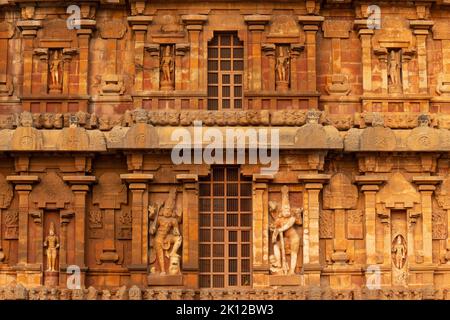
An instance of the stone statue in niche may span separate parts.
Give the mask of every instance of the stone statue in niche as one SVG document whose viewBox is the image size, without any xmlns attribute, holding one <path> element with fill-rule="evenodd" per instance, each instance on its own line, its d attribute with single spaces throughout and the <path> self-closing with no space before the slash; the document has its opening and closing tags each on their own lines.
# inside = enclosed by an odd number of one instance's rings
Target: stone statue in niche
<svg viewBox="0 0 450 320">
<path fill-rule="evenodd" d="M 404 266 L 406 261 L 407 253 L 406 242 L 402 235 L 398 234 L 394 239 L 392 246 L 392 255 L 394 266 L 398 269 L 402 269 Z"/>
<path fill-rule="evenodd" d="M 160 66 L 161 74 L 160 86 L 161 90 L 174 90 L 174 67 L 173 46 L 171 45 L 166 45 L 161 47 L 162 53 Z"/>
<path fill-rule="evenodd" d="M 275 67 L 276 75 L 276 86 L 277 90 L 283 91 L 288 90 L 289 86 L 290 61 L 289 52 L 289 48 L 286 46 L 276 46 L 276 63 Z"/>
<path fill-rule="evenodd" d="M 62 69 L 63 65 L 62 52 L 58 49 L 50 51 L 49 70 L 49 93 L 61 93 L 62 89 Z"/>
<path fill-rule="evenodd" d="M 389 92 L 392 93 L 396 93 L 401 92 L 401 51 L 399 50 L 391 50 L 389 51 L 388 62 L 388 80 Z"/>
<path fill-rule="evenodd" d="M 169 264 L 168 273 L 171 275 L 176 275 L 180 273 L 180 257 L 177 252 L 182 243 L 182 237 L 179 228 L 179 223 L 181 223 L 181 219 L 182 213 L 177 212 L 176 207 L 176 188 L 172 188 L 169 192 L 169 196 L 162 205 L 159 204 L 149 205 L 149 217 L 152 222 L 149 229 L 150 234 L 153 236 L 153 249 L 156 255 L 156 259 L 159 265 L 161 275 L 166 275 L 165 258 L 169 258 Z"/>
<path fill-rule="evenodd" d="M 294 225 L 302 225 L 302 220 L 301 215 L 303 211 L 303 208 L 290 209 L 289 194 L 288 186 L 284 185 L 281 190 L 282 197 L 281 208 L 278 208 L 278 204 L 273 201 L 269 201 L 269 211 L 274 221 L 270 225 L 270 229 L 272 232 L 272 236 L 271 240 L 273 247 L 273 255 L 270 256 L 271 268 L 271 273 L 285 275 L 290 274 L 294 274 L 296 269 L 298 252 L 300 247 L 300 237 Z M 286 260 L 288 255 L 290 255 L 290 261 Z"/>
<path fill-rule="evenodd" d="M 55 226 L 53 222 L 50 225 L 49 229 L 49 233 L 44 242 L 44 247 L 46 247 L 47 263 L 48 267 L 47 271 L 54 272 L 56 272 L 56 262 L 58 253 L 59 245 L 59 241 L 58 237 L 55 232 Z"/>
</svg>

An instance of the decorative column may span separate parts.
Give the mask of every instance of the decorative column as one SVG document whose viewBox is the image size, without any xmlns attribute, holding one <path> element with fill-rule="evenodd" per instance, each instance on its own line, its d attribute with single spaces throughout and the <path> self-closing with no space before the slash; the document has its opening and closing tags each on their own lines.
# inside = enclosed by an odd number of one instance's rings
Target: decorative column
<svg viewBox="0 0 450 320">
<path fill-rule="evenodd" d="M 274 175 L 254 174 L 253 177 L 253 229 L 252 227 L 253 233 L 252 237 L 253 241 L 253 287 L 267 287 L 269 284 L 269 241 L 269 214 L 268 210 L 269 202 L 268 185 L 270 181 L 274 179 Z"/>
<path fill-rule="evenodd" d="M 143 284 L 148 266 L 148 194 L 148 184 L 153 178 L 153 174 L 134 173 L 129 174 L 123 174 L 120 176 L 128 185 L 129 190 L 131 191 L 132 221 L 132 239 L 131 264 L 127 266 L 131 274 L 131 283 L 138 285 Z"/>
<path fill-rule="evenodd" d="M 136 16 L 131 16 L 127 18 L 129 24 L 134 32 L 135 39 L 134 40 L 134 57 L 135 66 L 139 66 L 135 69 L 134 82 L 134 93 L 141 93 L 144 89 L 143 73 L 144 59 L 144 49 L 147 29 L 149 24 L 151 24 L 153 17 L 146 15 L 138 15 Z M 135 103 L 134 107 L 136 108 L 141 107 L 142 103 L 142 99 L 134 99 Z"/>
<path fill-rule="evenodd" d="M 9 38 L 10 39 L 14 36 L 14 28 L 13 24 L 7 21 L 2 21 L 4 22 L 0 22 L 0 82 L 0 96 L 11 96 L 13 93 L 12 77 L 9 74 L 8 70 L 11 57 L 8 57 Z"/>
<path fill-rule="evenodd" d="M 260 15 L 256 14 L 254 15 L 248 15 L 244 17 L 244 21 L 247 23 L 249 32 L 248 59 L 248 78 L 249 82 L 248 89 L 254 91 L 258 91 L 262 89 L 262 67 L 261 46 L 262 34 L 265 29 L 265 25 L 270 22 L 270 15 Z"/>
<path fill-rule="evenodd" d="M 356 183 L 361 186 L 361 190 L 364 194 L 365 228 L 365 241 L 366 261 L 367 265 L 373 265 L 377 264 L 376 239 L 376 195 L 379 190 L 381 184 L 388 180 L 385 176 L 365 175 L 363 176 L 357 176 L 355 179 Z"/>
<path fill-rule="evenodd" d="M 200 51 L 200 34 L 203 29 L 203 25 L 205 24 L 208 19 L 207 15 L 195 14 L 191 15 L 183 15 L 182 20 L 185 24 L 188 31 L 189 36 L 190 48 L 190 59 L 189 63 L 190 77 L 190 91 L 197 91 L 204 88 L 199 84 L 202 84 L 203 67 L 200 63 L 201 56 Z M 197 109 L 198 107 L 198 100 L 194 100 L 194 108 Z M 206 54 L 204 54 L 204 55 L 206 59 Z"/>
<path fill-rule="evenodd" d="M 198 252 L 199 240 L 198 229 L 199 231 L 199 214 L 198 185 L 198 174 L 178 174 L 176 177 L 177 181 L 181 182 L 183 186 L 183 196 L 182 201 L 183 205 L 182 230 L 183 241 L 182 244 L 182 267 L 185 286 L 192 288 L 197 288 L 199 264 L 199 256 Z"/>
<path fill-rule="evenodd" d="M 23 39 L 22 43 L 23 61 L 23 95 L 31 95 L 31 87 L 33 71 L 33 58 L 34 40 L 37 34 L 37 30 L 42 27 L 42 22 L 37 20 L 21 20 L 17 22 L 17 26 L 22 33 L 22 37 Z"/>
<path fill-rule="evenodd" d="M 298 21 L 303 25 L 303 29 L 306 37 L 305 41 L 307 62 L 307 91 L 316 93 L 317 89 L 317 76 L 316 47 L 316 37 L 319 27 L 324 20 L 324 17 L 320 16 L 309 16 L 299 16 Z M 318 107 L 316 106 L 309 106 L 312 107 Z"/>
<path fill-rule="evenodd" d="M 19 231 L 18 246 L 17 279 L 19 283 L 36 285 L 40 285 L 41 277 L 40 272 L 34 280 L 29 278 L 26 272 L 28 264 L 28 242 L 29 236 L 28 229 L 29 221 L 28 223 L 29 215 L 29 196 L 32 189 L 32 185 L 38 182 L 40 178 L 37 176 L 25 175 L 15 176 L 7 176 L 7 181 L 15 185 L 15 189 L 18 195 L 18 199 Z M 41 270 L 33 270 L 37 272 Z"/>
<path fill-rule="evenodd" d="M 303 256 L 304 266 L 304 271 L 307 276 L 307 284 L 312 285 L 320 285 L 320 277 L 321 269 L 319 257 L 319 229 L 320 201 L 320 193 L 324 185 L 331 177 L 331 175 L 321 174 L 300 174 L 298 177 L 299 182 L 303 184 L 305 189 L 304 196 L 303 228 L 304 232 L 303 237 L 304 258 Z"/>
<path fill-rule="evenodd" d="M 417 185 L 421 196 L 422 218 L 422 238 L 423 244 L 424 264 L 428 265 L 432 264 L 432 250 L 433 252 L 432 243 L 432 194 L 436 189 L 436 185 L 442 182 L 443 178 L 435 176 L 416 176 L 412 178 L 413 182 Z"/>
<path fill-rule="evenodd" d="M 79 95 L 88 95 L 88 91 L 89 53 L 89 48 L 90 38 L 94 28 L 95 30 L 96 22 L 97 21 L 89 19 L 80 19 L 80 29 L 77 29 L 77 33 L 79 53 L 79 72 L 78 91 Z M 86 112 L 87 110 L 87 104 L 86 106 Z"/>
<path fill-rule="evenodd" d="M 367 93 L 372 91 L 372 48 L 371 39 L 374 33 L 374 30 L 368 28 L 367 19 L 362 19 L 360 20 L 355 20 L 354 25 L 358 33 L 359 37 L 361 41 L 362 51 L 362 58 L 363 92 Z"/>
<path fill-rule="evenodd" d="M 419 75 L 419 93 L 428 94 L 428 87 L 427 64 L 427 53 L 426 42 L 429 30 L 434 24 L 434 22 L 430 20 L 410 20 L 410 26 L 413 30 L 414 35 L 416 36 L 417 50 L 417 56 Z"/>
<path fill-rule="evenodd" d="M 70 184 L 74 197 L 74 203 L 73 208 L 75 215 L 75 264 L 80 268 L 81 274 L 81 285 L 85 284 L 85 273 L 87 269 L 86 264 L 85 248 L 86 240 L 86 231 L 85 227 L 87 218 L 86 211 L 86 200 L 90 185 L 96 182 L 96 176 L 79 176 L 64 176 L 63 179 L 66 183 Z"/>
</svg>

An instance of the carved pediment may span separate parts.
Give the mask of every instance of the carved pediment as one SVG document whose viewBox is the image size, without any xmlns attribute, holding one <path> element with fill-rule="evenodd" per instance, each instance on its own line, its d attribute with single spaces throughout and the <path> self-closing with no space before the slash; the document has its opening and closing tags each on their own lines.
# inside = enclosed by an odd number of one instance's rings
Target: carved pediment
<svg viewBox="0 0 450 320">
<path fill-rule="evenodd" d="M 149 148 L 158 146 L 158 136 L 157 132 L 153 126 L 145 123 L 137 123 L 131 127 L 127 133 L 125 137 L 125 147 L 130 149 L 137 148 L 137 149 L 142 148 Z"/>
<path fill-rule="evenodd" d="M 121 21 L 123 20 L 116 19 L 112 19 L 114 20 L 109 20 L 99 23 L 98 28 L 100 35 L 102 39 L 122 39 L 125 34 L 127 30 L 127 26 Z"/>
<path fill-rule="evenodd" d="M 56 172 L 50 171 L 42 177 L 41 181 L 32 191 L 30 195 L 31 202 L 35 204 L 37 208 L 43 208 L 47 207 L 58 208 L 63 208 L 72 201 L 73 196 L 71 191 L 67 184 L 66 184 Z"/>
<path fill-rule="evenodd" d="M 339 149 L 343 148 L 343 140 L 339 134 L 339 131 L 335 127 L 329 126 L 323 126 L 319 124 L 309 123 L 304 125 L 298 129 L 295 138 L 295 146 L 300 147 L 306 149 Z"/>
<path fill-rule="evenodd" d="M 360 150 L 365 151 L 375 151 L 379 150 L 385 151 L 394 150 L 396 147 L 396 138 L 393 132 L 390 128 L 380 127 L 370 127 L 365 129 L 364 129 L 361 135 L 360 142 Z"/>
<path fill-rule="evenodd" d="M 127 190 L 126 185 L 122 183 L 122 181 L 117 173 L 113 172 L 108 172 L 102 174 L 99 178 L 98 184 L 94 186 L 93 191 L 93 204 L 98 204 L 101 209 L 120 209 L 121 204 L 127 204 Z"/>
<path fill-rule="evenodd" d="M 32 127 L 18 127 L 14 132 L 12 137 L 11 144 L 11 150 L 31 151 L 36 150 L 41 150 L 43 146 L 42 132 Z"/>
<path fill-rule="evenodd" d="M 356 208 L 357 203 L 358 195 L 357 187 L 351 183 L 350 178 L 346 174 L 342 173 L 338 173 L 333 175 L 329 183 L 325 186 L 323 195 L 324 207 L 326 209 L 352 209 Z"/>
<path fill-rule="evenodd" d="M 300 34 L 300 30 L 299 25 L 293 15 L 283 14 L 278 15 L 273 15 L 272 18 L 269 29 L 268 37 L 298 37 Z"/>
<path fill-rule="evenodd" d="M 390 178 L 385 186 L 379 192 L 376 197 L 376 203 L 382 203 L 387 208 L 399 209 L 412 208 L 417 204 L 419 204 L 421 199 L 419 192 L 417 192 L 416 188 L 400 173 L 396 171 Z"/>
<path fill-rule="evenodd" d="M 410 48 L 415 47 L 414 37 L 409 27 L 408 20 L 403 17 L 399 15 L 383 15 L 382 24 L 381 29 L 375 29 L 375 33 L 373 37 L 373 48 Z"/>
<path fill-rule="evenodd" d="M 80 127 L 75 127 L 73 128 L 64 128 L 60 133 L 57 142 L 57 150 L 89 150 L 89 138 L 87 134 L 85 129 Z"/>
</svg>

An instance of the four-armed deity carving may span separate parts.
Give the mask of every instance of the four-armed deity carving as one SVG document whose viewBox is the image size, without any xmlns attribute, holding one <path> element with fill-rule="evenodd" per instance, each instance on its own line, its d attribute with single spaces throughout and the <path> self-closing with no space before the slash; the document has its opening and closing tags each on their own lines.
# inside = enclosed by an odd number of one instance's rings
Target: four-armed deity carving
<svg viewBox="0 0 450 320">
<path fill-rule="evenodd" d="M 150 205 L 148 209 L 151 222 L 149 229 L 150 235 L 154 236 L 150 241 L 154 251 L 159 267 L 159 275 L 166 275 L 165 259 L 169 258 L 169 264 L 168 273 L 171 275 L 175 275 L 180 273 L 180 257 L 177 252 L 182 243 L 182 237 L 180 233 L 179 225 L 181 222 L 181 217 L 182 213 L 177 211 L 176 206 L 176 188 L 172 188 L 169 192 L 168 198 L 166 200 L 163 204 L 156 204 Z"/>
<path fill-rule="evenodd" d="M 300 236 L 295 226 L 302 224 L 302 220 L 301 215 L 304 209 L 300 208 L 291 209 L 289 198 L 289 190 L 287 186 L 283 186 L 281 190 L 282 200 L 280 209 L 277 202 L 271 201 L 269 203 L 269 211 L 272 217 L 273 221 L 270 226 L 272 233 L 271 241 L 273 246 L 273 255 L 270 256 L 271 268 L 272 273 L 277 274 L 294 274 L 296 269 L 298 253 L 300 246 Z M 290 258 L 288 262 L 288 254 Z"/>
</svg>

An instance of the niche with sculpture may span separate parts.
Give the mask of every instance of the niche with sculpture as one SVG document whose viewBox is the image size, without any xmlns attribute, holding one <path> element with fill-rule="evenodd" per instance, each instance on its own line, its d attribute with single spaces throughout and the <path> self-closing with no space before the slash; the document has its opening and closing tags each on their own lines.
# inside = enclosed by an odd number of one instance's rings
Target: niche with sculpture
<svg viewBox="0 0 450 320">
<path fill-rule="evenodd" d="M 276 89 L 280 91 L 288 91 L 290 84 L 290 65 L 291 61 L 290 56 L 290 47 L 287 45 L 277 45 L 275 55 L 276 55 L 275 72 L 275 77 Z"/>
<path fill-rule="evenodd" d="M 150 274 L 153 276 L 175 276 L 181 274 L 180 266 L 181 262 L 181 257 L 179 253 L 183 239 L 181 233 L 182 211 L 177 208 L 177 192 L 176 187 L 172 187 L 169 192 L 164 202 L 159 202 L 151 203 L 148 209 L 149 219 L 150 257 L 149 261 L 150 265 Z"/>
<path fill-rule="evenodd" d="M 160 55 L 160 89 L 164 91 L 174 90 L 175 63 L 174 52 L 174 45 L 161 45 L 160 50 L 161 50 Z"/>
<path fill-rule="evenodd" d="M 300 226 L 302 226 L 302 216 L 303 208 L 298 207 L 294 208 L 291 205 L 291 201 L 289 195 L 289 187 L 285 184 L 281 189 L 281 201 L 269 201 L 269 212 L 271 219 L 269 224 L 271 253 L 269 258 L 271 275 L 293 275 L 298 273 L 298 259 L 300 254 L 301 240 L 301 235 Z"/>
</svg>

